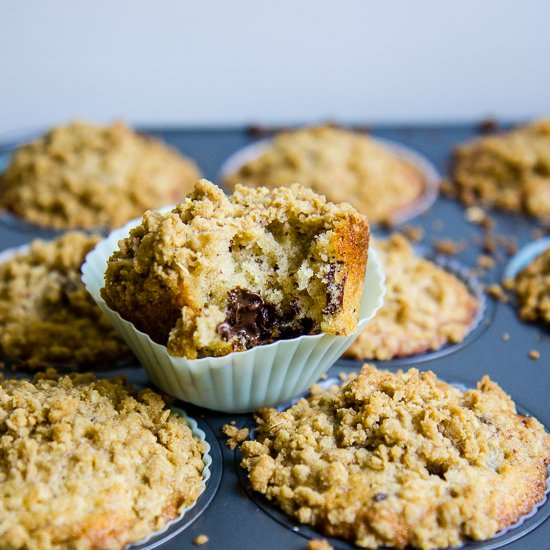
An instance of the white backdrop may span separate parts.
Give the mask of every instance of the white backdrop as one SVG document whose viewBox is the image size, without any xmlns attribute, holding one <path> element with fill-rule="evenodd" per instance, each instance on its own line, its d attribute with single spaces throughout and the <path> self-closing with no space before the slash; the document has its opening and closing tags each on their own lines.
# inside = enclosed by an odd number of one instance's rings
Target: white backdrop
<svg viewBox="0 0 550 550">
<path fill-rule="evenodd" d="M 550 114 L 550 3 L 545 0 L 370 0 L 248 0 L 203 1 L 199 0 L 117 0 L 107 1 L 46 0 L 1 0 L 0 9 L 0 132 L 65 121 L 75 115 L 103 121 L 119 116 L 138 123 L 208 125 L 250 122 L 276 122 L 311 121 L 326 118 L 371 122 L 444 121 L 466 121 L 489 115 L 514 119 Z"/>
</svg>

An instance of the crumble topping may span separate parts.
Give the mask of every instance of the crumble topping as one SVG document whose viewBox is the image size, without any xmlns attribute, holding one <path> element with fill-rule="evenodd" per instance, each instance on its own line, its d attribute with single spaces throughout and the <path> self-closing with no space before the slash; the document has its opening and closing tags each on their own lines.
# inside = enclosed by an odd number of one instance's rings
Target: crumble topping
<svg viewBox="0 0 550 550">
<path fill-rule="evenodd" d="M 412 546 L 424 550 L 455 546 L 467 541 L 488 539 L 530 511 L 544 496 L 550 452 L 550 437 L 536 419 L 519 415 L 511 398 L 486 376 L 472 389 L 463 392 L 438 379 L 434 373 L 412 369 L 406 372 L 386 372 L 365 364 L 360 374 L 344 385 L 299 401 L 287 410 L 265 409 L 258 414 L 255 438 L 242 444 L 242 467 L 246 469 L 253 489 L 263 494 L 290 515 L 330 536 L 339 536 L 365 548 Z"/>
<path fill-rule="evenodd" d="M 38 368 L 53 364 L 66 364 L 74 366 L 81 366 L 113 362 L 130 356 L 130 352 L 86 290 L 81 280 L 80 268 L 88 252 L 94 248 L 100 237 L 77 232 L 70 232 L 51 242 L 39 240 L 33 241 L 27 253 L 17 255 L 4 263 L 0 264 L 0 353 L 12 362 L 24 362 L 27 367 Z"/>
<path fill-rule="evenodd" d="M 2 511 L 1 536 L 3 550 L 122 550 L 126 544 L 134 542 L 159 529 L 197 499 L 203 487 L 203 443 L 194 437 L 184 418 L 168 409 L 160 395 L 149 389 L 139 391 L 130 387 L 120 378 L 97 380 L 90 373 L 59 376 L 52 369 L 32 379 L 4 379 L 0 383 L 0 507 Z"/>
</svg>

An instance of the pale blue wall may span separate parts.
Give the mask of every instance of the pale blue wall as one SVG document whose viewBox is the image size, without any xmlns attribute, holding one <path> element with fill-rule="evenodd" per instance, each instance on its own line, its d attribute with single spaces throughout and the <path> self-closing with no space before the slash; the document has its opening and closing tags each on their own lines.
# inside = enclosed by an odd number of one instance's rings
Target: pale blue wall
<svg viewBox="0 0 550 550">
<path fill-rule="evenodd" d="M 413 0 L 407 1 L 277 0 L 223 1 L 133 0 L 93 1 L 59 0 L 3 0 L 0 4 L 0 132 L 52 123 L 79 115 L 101 120 L 121 116 L 135 122 L 185 124 L 240 123 L 253 120 L 274 121 L 312 120 L 325 117 L 377 121 L 470 120 L 490 113 L 507 118 L 529 117 L 550 112 L 550 2 L 543 0 Z"/>
</svg>

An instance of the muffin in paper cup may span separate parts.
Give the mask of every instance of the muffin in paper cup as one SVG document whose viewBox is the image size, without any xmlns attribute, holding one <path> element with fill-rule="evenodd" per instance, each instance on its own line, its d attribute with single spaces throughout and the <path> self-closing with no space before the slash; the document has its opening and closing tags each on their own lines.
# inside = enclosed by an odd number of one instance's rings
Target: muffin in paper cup
<svg viewBox="0 0 550 550">
<path fill-rule="evenodd" d="M 170 355 L 164 345 L 154 342 L 150 337 L 109 307 L 100 295 L 100 290 L 104 285 L 104 275 L 109 257 L 118 248 L 118 244 L 140 220 L 136 220 L 114 231 L 88 254 L 82 268 L 82 279 L 86 288 L 137 357 L 155 385 L 170 395 L 202 407 L 225 412 L 236 413 L 247 412 L 263 407 L 271 406 L 289 399 L 305 390 L 333 365 L 382 305 L 385 292 L 383 269 L 375 251 L 370 248 L 360 309 L 357 331 L 349 336 L 336 336 L 323 333 L 276 341 L 270 344 L 258 346 L 242 352 L 235 352 L 219 357 L 207 357 L 191 360 L 182 357 Z"/>
</svg>

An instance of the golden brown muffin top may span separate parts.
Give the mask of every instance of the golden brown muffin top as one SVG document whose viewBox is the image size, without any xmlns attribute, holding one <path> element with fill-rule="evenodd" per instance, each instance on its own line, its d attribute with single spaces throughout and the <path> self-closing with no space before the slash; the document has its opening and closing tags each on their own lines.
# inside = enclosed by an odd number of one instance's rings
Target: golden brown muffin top
<svg viewBox="0 0 550 550">
<path fill-rule="evenodd" d="M 97 380 L 90 374 L 74 374 L 61 377 L 51 370 L 30 380 L 8 379 L 0 381 L 0 505 L 2 512 L 2 549 L 7 550 L 118 550 L 160 528 L 196 500 L 203 487 L 203 443 L 196 439 L 183 418 L 169 410 L 160 396 L 149 389 L 138 391 L 125 384 L 121 378 Z"/>
<path fill-rule="evenodd" d="M 53 128 L 43 136 L 20 148 L 13 155 L 9 165 L 0 177 L 0 205 L 25 220 L 40 225 L 61 229 L 115 227 L 142 214 L 148 208 L 155 208 L 176 202 L 193 186 L 200 174 L 195 164 L 161 142 L 137 133 L 120 122 L 107 126 L 99 126 L 77 121 L 65 126 Z"/>
<path fill-rule="evenodd" d="M 469 205 L 476 202 L 509 210 L 521 212 L 543 219 L 550 218 L 550 120 L 539 120 L 511 131 L 474 140 L 457 148 L 453 176 L 455 184 L 455 191 L 459 198 Z"/>
<path fill-rule="evenodd" d="M 88 365 L 113 362 L 130 356 L 130 352 L 86 290 L 81 280 L 80 269 L 86 255 L 101 238 L 79 232 L 70 232 L 50 242 L 39 240 L 32 241 L 28 252 L 18 254 L 0 265 L 0 355 L 15 362 L 23 362 L 31 368 L 38 368 L 53 364 Z"/>
<path fill-rule="evenodd" d="M 266 151 L 240 168 L 236 173 L 229 176 L 224 183 L 232 187 L 239 183 L 251 186 L 264 186 L 271 187 L 291 184 L 297 182 L 325 195 L 332 202 L 349 202 L 360 212 L 368 216 L 371 223 L 391 223 L 399 212 L 413 204 L 422 194 L 426 185 L 425 179 L 416 168 L 370 137 L 354 132 L 329 126 L 319 126 L 284 132 L 276 136 Z"/>
<path fill-rule="evenodd" d="M 425 550 L 452 547 L 468 539 L 481 540 L 490 538 L 528 512 L 543 498 L 550 455 L 550 437 L 538 420 L 517 414 L 513 400 L 486 376 L 471 390 L 461 391 L 438 379 L 434 373 L 412 369 L 407 372 L 385 372 L 365 364 L 360 374 L 344 385 L 299 401 L 283 412 L 268 408 L 259 414 L 255 439 L 242 444 L 242 465 L 247 471 L 253 489 L 264 494 L 289 514 L 329 535 L 339 536 L 365 548 L 413 546 Z"/>
<path fill-rule="evenodd" d="M 384 304 L 373 320 L 369 323 L 347 351 L 346 355 L 361 359 L 386 360 L 438 349 L 447 343 L 457 343 L 462 341 L 471 327 L 479 305 L 464 283 L 453 274 L 432 262 L 416 254 L 410 242 L 402 235 L 395 233 L 386 240 L 376 240 L 374 244 L 384 266 L 386 290 Z"/>
</svg>

